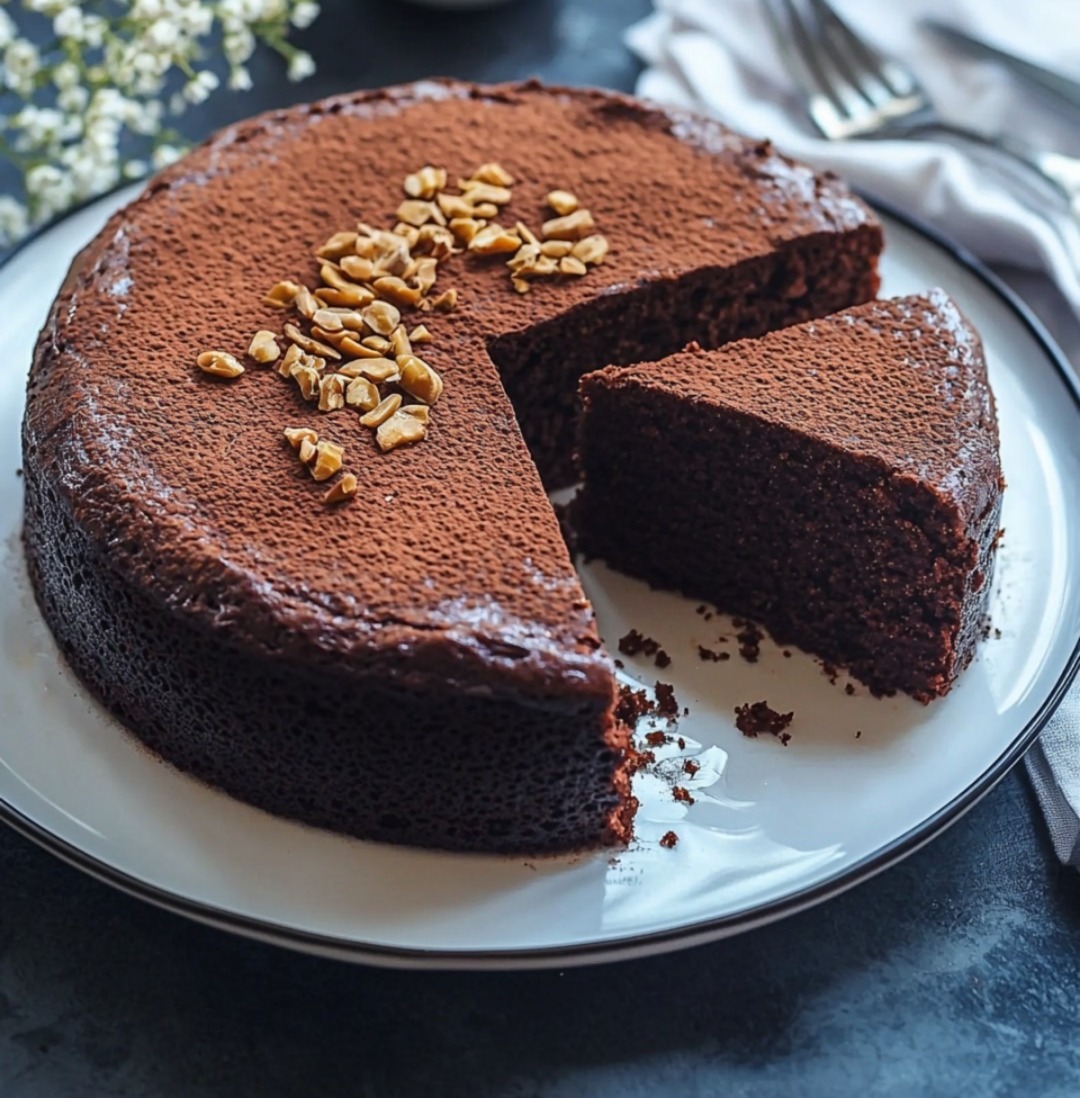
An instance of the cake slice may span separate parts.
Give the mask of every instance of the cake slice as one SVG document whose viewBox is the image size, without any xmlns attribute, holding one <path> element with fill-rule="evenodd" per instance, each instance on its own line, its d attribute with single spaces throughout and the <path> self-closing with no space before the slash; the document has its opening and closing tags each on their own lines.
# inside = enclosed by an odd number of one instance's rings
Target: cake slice
<svg viewBox="0 0 1080 1098">
<path fill-rule="evenodd" d="M 847 670 L 879 695 L 902 691 L 925 703 L 945 693 L 972 656 L 984 613 L 1003 488 L 995 409 L 979 338 L 943 290 L 869 304 L 709 352 L 692 347 L 655 363 L 596 371 L 581 380 L 584 407 L 579 454 L 585 481 L 576 511 L 582 550 L 657 586 L 673 588 L 764 624 L 779 643 L 796 645 Z"/>
</svg>

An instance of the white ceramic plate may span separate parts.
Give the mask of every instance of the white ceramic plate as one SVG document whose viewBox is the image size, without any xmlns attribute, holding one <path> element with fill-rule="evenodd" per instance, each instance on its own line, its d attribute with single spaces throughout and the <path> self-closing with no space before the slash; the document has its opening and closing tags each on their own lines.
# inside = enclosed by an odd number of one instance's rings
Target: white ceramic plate
<svg viewBox="0 0 1080 1098">
<path fill-rule="evenodd" d="M 219 926 L 301 949 L 385 964 L 442 967 L 519 967 L 569 964 L 666 950 L 721 937 L 800 909 L 866 878 L 928 840 L 998 781 L 1033 739 L 1075 672 L 1080 615 L 1080 405 L 1067 367 L 1042 333 L 965 258 L 889 216 L 883 291 L 889 295 L 944 285 L 984 334 L 1000 414 L 1007 489 L 1002 544 L 992 595 L 992 620 L 1001 635 L 987 640 L 952 695 L 926 708 L 905 699 L 875 700 L 860 686 L 851 697 L 809 657 L 764 645 L 760 662 L 702 663 L 695 646 L 713 643 L 725 623 L 697 615 L 694 604 L 592 565 L 582 573 L 609 643 L 634 627 L 660 640 L 675 662 L 661 673 L 646 660 L 627 660 L 627 671 L 645 683 L 667 680 L 690 711 L 677 730 L 705 766 L 687 785 L 696 797 L 691 808 L 673 800 L 670 781 L 643 774 L 637 841 L 625 852 L 539 860 L 432 853 L 350 840 L 278 820 L 208 789 L 154 759 L 99 708 L 63 665 L 28 591 L 18 539 L 21 519 L 19 424 L 32 343 L 71 257 L 127 195 L 120 194 L 78 213 L 36 240 L 0 271 L 0 314 L 5 318 L 4 369 L 0 376 L 0 816 L 75 865 L 148 900 Z M 744 738 L 733 726 L 734 705 L 762 699 L 796 713 L 790 745 Z M 680 838 L 672 851 L 657 842 L 671 828 Z"/>
</svg>

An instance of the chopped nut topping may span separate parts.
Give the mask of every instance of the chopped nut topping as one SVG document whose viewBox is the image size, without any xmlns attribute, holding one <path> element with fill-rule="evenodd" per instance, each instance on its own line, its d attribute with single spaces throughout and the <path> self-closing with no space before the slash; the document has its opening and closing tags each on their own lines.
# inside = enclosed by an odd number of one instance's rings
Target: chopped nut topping
<svg viewBox="0 0 1080 1098">
<path fill-rule="evenodd" d="M 266 365 L 275 362 L 282 354 L 273 332 L 266 330 L 259 330 L 253 337 L 248 350 L 248 355 L 256 362 Z"/>
<path fill-rule="evenodd" d="M 333 289 L 344 291 L 347 287 L 354 285 L 344 274 L 342 269 L 336 265 L 329 262 L 324 262 L 320 269 L 320 276 L 325 285 Z"/>
<path fill-rule="evenodd" d="M 500 207 L 511 202 L 512 193 L 507 187 L 489 184 L 477 179 L 461 181 L 461 189 L 465 194 L 466 199 L 474 206 L 480 203 L 490 203 Z"/>
<path fill-rule="evenodd" d="M 515 223 L 514 231 L 521 239 L 525 245 L 540 246 L 540 240 L 525 223 L 519 220 Z"/>
<path fill-rule="evenodd" d="M 489 202 L 483 202 L 474 206 L 472 212 L 475 218 L 484 220 L 496 217 L 499 213 L 499 207 L 493 203 Z"/>
<path fill-rule="evenodd" d="M 348 379 L 342 375 L 331 374 L 323 377 L 319 384 L 319 401 L 318 406 L 320 411 L 328 412 L 342 408 L 345 402 L 344 395 Z"/>
<path fill-rule="evenodd" d="M 428 165 L 416 172 L 405 177 L 404 184 L 404 191 L 410 198 L 431 199 L 447 185 L 447 173 L 445 168 L 438 168 Z"/>
<path fill-rule="evenodd" d="M 384 301 L 375 301 L 361 312 L 364 321 L 375 334 L 385 337 L 389 336 L 401 321 L 400 312 L 394 305 Z"/>
<path fill-rule="evenodd" d="M 379 357 L 377 358 L 365 359 L 357 361 L 358 376 L 362 376 L 378 384 L 387 384 L 397 382 L 400 378 L 400 369 L 395 360 Z"/>
<path fill-rule="evenodd" d="M 422 404 L 412 404 L 408 405 L 403 405 L 399 410 L 400 414 L 406 414 L 418 419 L 425 424 L 430 423 L 430 406 Z"/>
<path fill-rule="evenodd" d="M 579 203 L 575 195 L 568 191 L 556 189 L 548 193 L 546 201 L 550 208 L 559 216 L 564 216 L 572 213 L 578 209 Z"/>
<path fill-rule="evenodd" d="M 398 357 L 396 361 L 401 373 L 399 384 L 410 395 L 432 406 L 437 402 L 443 390 L 443 382 L 439 374 L 423 360 L 413 354 L 406 354 Z"/>
<path fill-rule="evenodd" d="M 506 169 L 496 162 L 490 162 L 482 165 L 475 170 L 471 178 L 478 181 L 500 187 L 509 187 L 513 185 L 514 179 Z"/>
<path fill-rule="evenodd" d="M 336 367 L 336 371 L 344 376 L 352 378 L 363 374 L 365 363 L 381 357 L 378 352 L 347 340 L 343 340 L 342 349 L 348 353 L 354 355 L 354 360 L 345 362 Z M 360 351 L 359 355 L 353 352 Z"/>
<path fill-rule="evenodd" d="M 384 453 L 401 446 L 420 441 L 426 437 L 427 427 L 423 421 L 411 415 L 407 415 L 398 413 L 392 415 L 377 427 L 376 438 L 377 444 Z"/>
<path fill-rule="evenodd" d="M 310 320 L 319 307 L 318 301 L 309 289 L 305 286 L 301 286 L 298 291 L 295 298 L 294 304 L 299 314 L 305 318 Z"/>
<path fill-rule="evenodd" d="M 358 488 L 358 481 L 355 475 L 351 473 L 345 473 L 340 480 L 330 487 L 323 497 L 323 503 L 332 504 L 342 502 L 356 495 Z"/>
<path fill-rule="evenodd" d="M 311 463 L 315 458 L 317 451 L 317 440 L 302 439 L 298 448 L 298 455 L 300 460 L 306 465 Z"/>
<path fill-rule="evenodd" d="M 585 237 L 575 244 L 571 254 L 586 264 L 593 265 L 602 263 L 608 252 L 609 246 L 607 239 L 601 235 L 597 234 Z"/>
<path fill-rule="evenodd" d="M 275 308 L 284 309 L 291 307 L 301 287 L 296 283 L 288 280 L 276 283 L 266 294 L 263 299 L 263 303 Z"/>
<path fill-rule="evenodd" d="M 304 353 L 301 349 L 294 344 L 290 344 L 278 366 L 278 371 L 280 375 L 286 378 L 290 377 L 294 366 L 301 364 Z"/>
<path fill-rule="evenodd" d="M 309 365 L 304 364 L 293 367 L 292 376 L 296 381 L 305 400 L 310 401 L 316 399 L 319 395 L 321 376 L 318 370 Z"/>
<path fill-rule="evenodd" d="M 437 279 L 438 260 L 433 257 L 428 257 L 414 260 L 415 268 L 411 273 L 409 277 L 420 293 L 426 293 L 434 286 Z"/>
<path fill-rule="evenodd" d="M 337 232 L 330 237 L 315 253 L 317 257 L 332 260 L 337 260 L 354 252 L 356 242 L 358 234 L 354 232 Z"/>
<path fill-rule="evenodd" d="M 529 292 L 530 288 L 530 284 L 528 280 L 517 275 L 511 275 L 511 281 L 512 287 L 517 293 L 522 294 Z"/>
<path fill-rule="evenodd" d="M 468 244 L 469 251 L 481 255 L 494 255 L 515 252 L 521 247 L 522 241 L 517 235 L 505 229 L 497 223 L 491 223 L 479 231 Z"/>
<path fill-rule="evenodd" d="M 396 215 L 400 221 L 408 225 L 418 228 L 436 219 L 436 213 L 442 219 L 444 216 L 438 206 L 433 202 L 409 199 L 402 202 L 397 209 Z"/>
<path fill-rule="evenodd" d="M 343 446 L 324 440 L 317 443 L 315 463 L 311 470 L 313 478 L 318 481 L 326 480 L 341 469 L 344 452 Z"/>
<path fill-rule="evenodd" d="M 340 332 L 344 326 L 340 316 L 327 308 L 323 308 L 316 311 L 312 318 L 312 323 L 322 329 L 324 333 Z"/>
<path fill-rule="evenodd" d="M 468 245 L 484 227 L 481 221 L 475 219 L 471 217 L 455 217 L 449 222 L 449 227 L 455 238 L 463 244 Z"/>
<path fill-rule="evenodd" d="M 345 392 L 345 401 L 349 406 L 357 407 L 364 412 L 374 409 L 378 404 L 380 399 L 378 390 L 375 384 L 364 376 L 357 376 L 350 381 Z"/>
<path fill-rule="evenodd" d="M 447 219 L 462 218 L 471 218 L 473 214 L 473 204 L 464 197 L 459 195 L 439 194 L 436 199 L 437 204 L 441 211 Z"/>
<path fill-rule="evenodd" d="M 362 342 L 358 342 L 354 335 L 343 334 L 337 345 L 343 353 L 355 359 L 361 359 L 377 357 L 382 353 L 380 351 L 364 346 Z M 339 372 L 345 372 L 345 366 L 339 368 Z"/>
<path fill-rule="evenodd" d="M 415 247 L 419 238 L 419 229 L 404 222 L 398 222 L 394 227 L 394 233 L 404 238 L 406 245 L 411 249 Z"/>
<path fill-rule="evenodd" d="M 393 393 L 387 396 L 373 409 L 360 417 L 360 423 L 367 427 L 378 427 L 397 412 L 401 405 L 402 401 L 400 394 Z"/>
<path fill-rule="evenodd" d="M 370 304 L 375 298 L 374 293 L 365 287 L 357 285 L 350 285 L 343 289 L 321 288 L 314 295 L 317 300 L 328 306 L 360 308 Z"/>
<path fill-rule="evenodd" d="M 543 222 L 542 230 L 545 237 L 552 239 L 577 241 L 586 236 L 595 225 L 591 213 L 586 209 L 577 209 L 572 213 Z"/>
<path fill-rule="evenodd" d="M 384 355 L 389 351 L 391 346 L 388 339 L 379 335 L 373 335 L 362 338 L 362 342 L 363 346 L 376 352 L 377 355 Z"/>
<path fill-rule="evenodd" d="M 417 241 L 413 248 L 420 252 L 428 252 L 437 262 L 447 259 L 452 255 L 455 240 L 454 235 L 447 226 L 428 224 L 419 230 Z"/>
<path fill-rule="evenodd" d="M 507 263 L 512 272 L 516 274 L 534 267 L 541 254 L 540 245 L 533 243 L 524 243 Z"/>
<path fill-rule="evenodd" d="M 390 349 L 396 359 L 399 355 L 412 354 L 412 349 L 410 341 L 404 325 L 399 325 L 394 331 L 390 338 L 391 347 Z"/>
<path fill-rule="evenodd" d="M 428 343 L 432 342 L 432 336 L 427 327 L 421 324 L 413 328 L 409 334 L 409 338 L 412 343 Z"/>
<path fill-rule="evenodd" d="M 457 307 L 458 294 L 456 288 L 452 288 L 445 291 L 432 300 L 432 306 L 436 311 L 445 312 L 450 312 Z"/>
<path fill-rule="evenodd" d="M 385 276 L 376 279 L 373 284 L 374 290 L 383 298 L 396 304 L 409 306 L 418 303 L 422 295 L 420 289 L 408 286 L 402 278 L 394 276 Z"/>
<path fill-rule="evenodd" d="M 245 372 L 243 365 L 232 355 L 223 351 L 208 351 L 199 354 L 196 361 L 199 368 L 205 373 L 218 377 L 230 379 L 238 377 Z"/>
<path fill-rule="evenodd" d="M 341 269 L 351 278 L 361 282 L 371 281 L 375 276 L 375 265 L 372 259 L 353 255 L 343 257 L 340 261 Z"/>
<path fill-rule="evenodd" d="M 284 436 L 291 446 L 295 449 L 299 450 L 302 442 L 308 440 L 313 447 L 318 440 L 318 436 L 316 431 L 310 428 L 302 427 L 284 429 Z"/>
<path fill-rule="evenodd" d="M 285 324 L 284 329 L 285 336 L 292 342 L 310 353 L 334 360 L 340 360 L 341 355 L 335 348 L 303 334 L 295 325 Z"/>
<path fill-rule="evenodd" d="M 562 257 L 558 262 L 558 268 L 560 273 L 570 276 L 584 276 L 587 272 L 587 268 L 584 262 L 572 255 Z"/>
<path fill-rule="evenodd" d="M 541 243 L 541 251 L 543 255 L 555 258 L 560 258 L 570 254 L 574 246 L 573 242 L 560 240 L 546 240 Z"/>
</svg>

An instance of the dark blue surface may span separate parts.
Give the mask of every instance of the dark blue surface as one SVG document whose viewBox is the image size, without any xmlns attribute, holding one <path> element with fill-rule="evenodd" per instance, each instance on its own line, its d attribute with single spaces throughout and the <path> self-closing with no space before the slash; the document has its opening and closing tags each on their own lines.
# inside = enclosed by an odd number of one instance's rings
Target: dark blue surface
<svg viewBox="0 0 1080 1098">
<path fill-rule="evenodd" d="M 822 907 L 739 938 L 675 955 L 590 969 L 502 975 L 394 973 L 318 960 L 229 937 L 131 900 L 64 866 L 13 833 L 0 830 L 0 1097 L 143 1095 L 334 1096 L 603 1095 L 1075 1095 L 1080 1093 L 1080 877 L 1056 865 L 1024 776 L 1016 772 L 940 839 L 905 862 Z M 298 89 L 270 80 L 251 96 L 228 96 L 194 119 L 193 133 L 279 102 L 438 73 L 490 80 L 537 74 L 556 81 L 630 88 L 637 67 L 620 45 L 621 28 L 648 9 L 647 0 L 524 0 L 492 14 L 431 16 L 394 0 L 332 4 L 306 37 L 321 66 L 318 78 Z"/>
</svg>

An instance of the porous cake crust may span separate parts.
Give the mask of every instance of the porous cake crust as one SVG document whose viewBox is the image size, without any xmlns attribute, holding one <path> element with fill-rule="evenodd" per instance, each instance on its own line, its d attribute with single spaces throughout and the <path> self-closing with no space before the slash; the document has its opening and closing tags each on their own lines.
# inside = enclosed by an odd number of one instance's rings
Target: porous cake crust
<svg viewBox="0 0 1080 1098">
<path fill-rule="evenodd" d="M 180 767 L 267 810 L 355 835 L 474 851 L 564 849 L 626 839 L 630 818 L 625 733 L 613 720 L 614 678 L 544 490 L 570 480 L 576 379 L 588 368 L 669 354 L 693 338 L 712 344 L 825 313 L 875 294 L 880 226 L 844 187 L 714 124 L 602 92 L 429 82 L 363 93 L 264 116 L 227 129 L 160 176 L 76 260 L 37 345 L 24 428 L 27 554 L 38 601 L 66 656 L 94 691 L 150 746 Z M 349 505 L 332 509 L 282 438 L 283 425 L 321 424 L 293 387 L 254 369 L 224 390 L 193 367 L 201 350 L 244 347 L 254 331 L 280 322 L 261 296 L 279 278 L 315 283 L 314 246 L 357 220 L 391 226 L 403 177 L 423 164 L 445 165 L 452 177 L 498 160 L 516 177 L 510 216 L 536 222 L 552 187 L 570 187 L 587 203 L 611 245 L 609 260 L 585 277 L 514 294 L 499 261 L 466 255 L 452 261 L 460 308 L 423 317 L 436 339 L 424 356 L 446 382 L 426 443 L 383 455 L 363 428 L 343 429 L 359 491 Z"/>
<path fill-rule="evenodd" d="M 625 571 L 763 623 L 780 643 L 794 644 L 849 670 L 878 694 L 904 691 L 925 702 L 945 693 L 970 660 L 983 622 L 1003 491 L 996 416 L 980 339 L 943 290 L 866 305 L 708 353 L 696 347 L 651 364 L 602 370 L 582 378 L 584 414 L 580 449 L 585 485 L 576 507 L 581 548 Z"/>
</svg>

